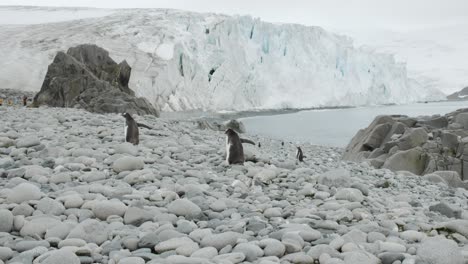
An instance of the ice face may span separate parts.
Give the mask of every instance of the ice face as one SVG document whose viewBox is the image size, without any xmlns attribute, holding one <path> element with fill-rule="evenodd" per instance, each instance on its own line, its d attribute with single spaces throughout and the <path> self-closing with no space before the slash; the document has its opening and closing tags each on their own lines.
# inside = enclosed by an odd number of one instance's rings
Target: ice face
<svg viewBox="0 0 468 264">
<path fill-rule="evenodd" d="M 34 90 L 39 90 L 49 64 L 57 52 L 81 43 L 94 43 L 108 50 L 115 61 L 126 60 L 133 69 L 129 85 L 140 96 L 144 96 L 164 111 L 172 111 L 197 109 L 214 111 L 280 108 L 301 108 L 323 106 L 344 106 L 401 103 L 440 98 L 441 94 L 433 90 L 426 89 L 407 77 L 405 65 L 396 63 L 393 56 L 374 52 L 354 47 L 350 38 L 329 33 L 320 28 L 289 24 L 272 24 L 247 16 L 229 16 L 210 14 L 202 14 L 173 10 L 150 9 L 146 10 L 121 10 L 104 17 L 92 18 L 48 24 L 0 27 L 0 54 L 3 58 L 0 62 L 0 82 L 8 88 Z"/>
</svg>

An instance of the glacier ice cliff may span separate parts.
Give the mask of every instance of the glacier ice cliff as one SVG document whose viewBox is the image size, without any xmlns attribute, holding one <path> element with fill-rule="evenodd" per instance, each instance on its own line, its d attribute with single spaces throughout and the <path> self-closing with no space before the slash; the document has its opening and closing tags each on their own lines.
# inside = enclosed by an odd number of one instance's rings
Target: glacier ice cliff
<svg viewBox="0 0 468 264">
<path fill-rule="evenodd" d="M 32 25 L 3 25 L 0 29 L 0 87 L 28 90 L 39 90 L 49 64 L 56 52 L 81 43 L 92 43 L 107 49 L 114 60 L 127 60 L 133 70 L 129 85 L 139 96 L 143 96 L 163 111 L 173 111 L 198 109 L 207 111 L 288 108 L 301 108 L 325 106 L 342 106 L 404 103 L 442 98 L 442 94 L 432 89 L 427 89 L 407 77 L 406 66 L 395 61 L 392 55 L 380 54 L 361 48 L 354 47 L 351 38 L 330 33 L 320 28 L 293 24 L 273 24 L 246 16 L 228 16 L 216 14 L 203 14 L 174 10 L 152 9 L 133 9 L 129 10 L 117 10 L 108 16 L 61 22 Z"/>
</svg>

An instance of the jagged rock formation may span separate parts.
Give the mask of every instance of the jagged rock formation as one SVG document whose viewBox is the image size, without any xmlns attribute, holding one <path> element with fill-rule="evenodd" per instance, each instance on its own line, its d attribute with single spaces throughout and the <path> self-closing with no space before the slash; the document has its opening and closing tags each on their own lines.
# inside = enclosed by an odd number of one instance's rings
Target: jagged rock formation
<svg viewBox="0 0 468 264">
<path fill-rule="evenodd" d="M 449 100 L 455 100 L 459 101 L 464 100 L 468 100 L 468 87 L 466 87 L 461 90 L 452 94 L 448 95 L 447 98 Z"/>
<path fill-rule="evenodd" d="M 359 131 L 347 146 L 342 159 L 354 161 L 367 161 L 376 168 L 386 168 L 393 171 L 406 170 L 418 175 L 424 175 L 439 171 L 453 171 L 458 173 L 462 180 L 468 180 L 468 108 L 458 110 L 444 116 L 418 117 L 414 118 L 402 115 L 386 116 L 379 116 L 366 128 Z"/>
<path fill-rule="evenodd" d="M 159 112 L 145 99 L 135 97 L 135 93 L 128 87 L 131 71 L 130 67 L 125 60 L 118 64 L 110 58 L 107 51 L 95 45 L 86 44 L 73 47 L 68 49 L 67 53 L 62 52 L 58 52 L 48 70 L 41 88 L 40 92 L 34 97 L 34 106 L 45 105 L 57 107 L 72 107 L 83 108 L 91 112 L 104 113 L 117 113 L 128 112 L 134 114 L 149 114 L 158 116 Z"/>
</svg>

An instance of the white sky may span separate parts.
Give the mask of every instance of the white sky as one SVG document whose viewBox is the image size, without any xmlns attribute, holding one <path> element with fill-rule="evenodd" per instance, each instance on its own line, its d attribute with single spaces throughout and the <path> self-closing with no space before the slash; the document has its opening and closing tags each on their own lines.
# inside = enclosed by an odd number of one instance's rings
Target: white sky
<svg viewBox="0 0 468 264">
<path fill-rule="evenodd" d="M 428 28 L 441 25 L 464 23 L 468 21 L 468 0 L 286 0 L 182 0 L 98 0 L 0 0 L 0 5 L 24 5 L 47 6 L 81 6 L 105 8 L 172 8 L 204 12 L 214 12 L 230 14 L 249 14 L 266 21 L 296 23 L 321 26 L 325 28 L 334 29 L 378 28 L 399 31 Z"/>
</svg>

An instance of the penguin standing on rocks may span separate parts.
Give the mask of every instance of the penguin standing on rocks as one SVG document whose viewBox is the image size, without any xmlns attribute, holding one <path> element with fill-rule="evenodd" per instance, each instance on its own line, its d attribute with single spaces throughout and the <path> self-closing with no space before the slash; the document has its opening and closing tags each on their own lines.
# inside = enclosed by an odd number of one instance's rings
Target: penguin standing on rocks
<svg viewBox="0 0 468 264">
<path fill-rule="evenodd" d="M 226 136 L 226 160 L 230 165 L 233 164 L 243 164 L 244 162 L 244 154 L 243 149 L 242 142 L 240 138 L 236 132 L 232 129 L 228 128 L 225 132 Z"/>
<path fill-rule="evenodd" d="M 128 142 L 138 146 L 139 142 L 139 131 L 138 127 L 144 127 L 150 129 L 152 128 L 148 126 L 143 124 L 138 123 L 133 119 L 129 113 L 123 113 L 122 116 L 126 119 L 125 123 L 124 132 L 125 138 L 125 142 Z"/>
<path fill-rule="evenodd" d="M 299 162 L 303 162 L 304 157 L 303 154 L 302 149 L 299 147 L 297 147 L 296 158 Z"/>
</svg>

